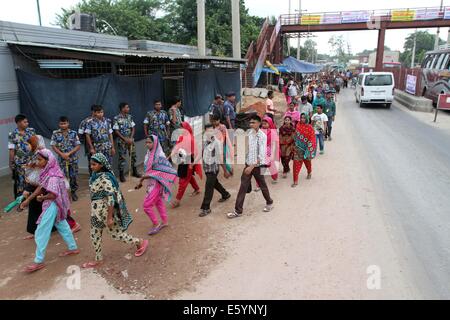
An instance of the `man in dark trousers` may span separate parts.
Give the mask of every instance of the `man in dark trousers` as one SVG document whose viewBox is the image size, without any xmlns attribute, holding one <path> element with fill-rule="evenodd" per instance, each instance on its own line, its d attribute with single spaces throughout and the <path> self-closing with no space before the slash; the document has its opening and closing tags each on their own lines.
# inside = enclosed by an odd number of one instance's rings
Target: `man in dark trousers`
<svg viewBox="0 0 450 320">
<path fill-rule="evenodd" d="M 267 142 L 267 136 L 260 128 L 261 122 L 261 118 L 255 114 L 250 120 L 250 125 L 251 129 L 248 135 L 248 144 L 245 168 L 241 178 L 241 185 L 237 197 L 234 212 L 228 213 L 228 218 L 231 219 L 241 217 L 243 213 L 243 207 L 246 195 L 251 185 L 252 176 L 257 181 L 264 197 L 266 201 L 266 205 L 263 211 L 268 212 L 272 211 L 274 202 L 271 198 L 269 190 L 264 177 L 261 173 L 261 169 L 266 166 L 267 162 L 266 150 Z"/>
</svg>

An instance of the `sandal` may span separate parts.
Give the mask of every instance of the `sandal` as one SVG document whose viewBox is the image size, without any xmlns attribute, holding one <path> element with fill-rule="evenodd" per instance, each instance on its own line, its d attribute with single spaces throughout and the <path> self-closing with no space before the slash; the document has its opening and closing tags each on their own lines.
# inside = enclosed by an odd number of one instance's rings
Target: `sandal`
<svg viewBox="0 0 450 320">
<path fill-rule="evenodd" d="M 308 174 L 307 179 L 307 180 L 311 180 L 312 178 L 312 174 Z"/>
<path fill-rule="evenodd" d="M 24 272 L 28 273 L 32 273 L 42 269 L 46 266 L 45 265 L 44 263 L 37 264 L 35 263 L 31 265 L 26 267 L 24 270 Z"/>
<path fill-rule="evenodd" d="M 31 235 L 24 237 L 23 240 L 33 240 L 34 239 L 34 235 Z"/>
<path fill-rule="evenodd" d="M 74 234 L 80 231 L 81 229 L 81 225 L 77 223 L 73 229 L 71 230 L 73 234 Z"/>
<path fill-rule="evenodd" d="M 92 269 L 96 268 L 102 264 L 102 262 L 89 262 L 82 264 L 82 268 L 85 269 Z"/>
<path fill-rule="evenodd" d="M 149 231 L 148 235 L 150 235 L 150 236 L 158 234 L 162 229 L 163 228 L 161 224 L 153 228 Z"/>
<path fill-rule="evenodd" d="M 177 203 L 172 203 L 171 206 L 173 209 L 179 208 L 180 206 L 180 202 L 175 202 Z"/>
<path fill-rule="evenodd" d="M 295 183 L 293 184 L 292 185 L 292 186 L 290 187 L 295 188 L 299 185 Z"/>
<path fill-rule="evenodd" d="M 191 197 L 194 197 L 200 194 L 200 190 L 195 190 L 191 195 Z"/>
<path fill-rule="evenodd" d="M 136 251 L 135 256 L 137 257 L 141 257 L 146 251 L 148 247 L 149 243 L 149 241 L 148 240 L 144 240 L 140 248 Z"/>
<path fill-rule="evenodd" d="M 64 252 L 60 254 L 59 253 L 59 257 L 66 257 L 70 256 L 77 255 L 80 253 L 80 250 L 76 249 L 74 250 L 69 250 Z"/>
<path fill-rule="evenodd" d="M 228 213 L 227 216 L 230 220 L 231 219 L 237 218 L 242 216 L 242 214 L 239 214 L 234 211 L 235 212 Z"/>
</svg>

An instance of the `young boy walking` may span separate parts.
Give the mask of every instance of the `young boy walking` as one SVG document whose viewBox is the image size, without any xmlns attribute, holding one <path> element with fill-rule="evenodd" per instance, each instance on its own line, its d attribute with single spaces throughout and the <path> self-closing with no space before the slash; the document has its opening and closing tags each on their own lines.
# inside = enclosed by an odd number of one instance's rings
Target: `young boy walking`
<svg viewBox="0 0 450 320">
<path fill-rule="evenodd" d="M 251 180 L 253 176 L 258 184 L 266 201 L 266 205 L 263 211 L 268 212 L 272 211 L 274 202 L 271 198 L 269 190 L 264 177 L 261 173 L 261 168 L 267 165 L 266 146 L 267 148 L 267 135 L 260 129 L 261 123 L 261 119 L 258 115 L 251 116 L 250 123 L 251 130 L 248 136 L 248 144 L 246 160 L 246 166 L 241 178 L 241 183 L 235 206 L 235 210 L 227 215 L 229 219 L 241 217 L 243 213 L 243 207 L 246 195 L 251 185 Z"/>
</svg>

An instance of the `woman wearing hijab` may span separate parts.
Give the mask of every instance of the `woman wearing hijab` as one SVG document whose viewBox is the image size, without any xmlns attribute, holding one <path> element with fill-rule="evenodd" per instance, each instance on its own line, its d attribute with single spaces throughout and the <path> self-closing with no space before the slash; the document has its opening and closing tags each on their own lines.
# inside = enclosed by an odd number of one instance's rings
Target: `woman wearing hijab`
<svg viewBox="0 0 450 320">
<path fill-rule="evenodd" d="M 89 184 L 91 195 L 91 240 L 96 253 L 95 258 L 95 262 L 89 262 L 82 265 L 83 268 L 94 268 L 103 263 L 102 246 L 102 240 L 103 232 L 105 227 L 114 240 L 120 241 L 129 244 L 133 244 L 138 248 L 134 255 L 139 258 L 146 252 L 149 242 L 146 240 L 135 238 L 130 235 L 126 232 L 129 226 L 132 222 L 132 218 L 126 206 L 125 200 L 122 193 L 119 188 L 119 184 L 112 170 L 112 168 L 107 158 L 103 154 L 99 153 L 91 157 L 91 164 L 92 173 Z"/>
<path fill-rule="evenodd" d="M 183 163 L 179 164 L 178 168 L 179 186 L 177 195 L 175 200 L 172 204 L 172 208 L 178 208 L 189 184 L 193 187 L 194 191 L 191 196 L 195 196 L 200 194 L 200 188 L 195 178 L 196 173 L 202 180 L 202 166 L 200 162 L 200 155 L 195 141 L 192 127 L 187 122 L 183 122 L 182 125 L 183 132 L 179 138 L 172 152 L 172 158 L 181 156 L 186 159 Z"/>
<path fill-rule="evenodd" d="M 57 160 L 50 150 L 43 149 L 38 151 L 37 158 L 37 166 L 42 169 L 39 180 L 39 186 L 34 193 L 30 196 L 22 203 L 21 208 L 28 206 L 35 197 L 42 205 L 42 213 L 39 217 L 37 222 L 38 226 L 35 233 L 36 253 L 34 263 L 26 268 L 25 272 L 32 273 L 45 267 L 44 261 L 47 246 L 51 235 L 51 231 L 54 225 L 60 234 L 68 247 L 69 250 L 59 255 L 62 257 L 79 254 L 78 248 L 69 225 L 66 220 L 70 206 L 67 190 L 66 191 L 65 177 L 60 168 Z"/>
<path fill-rule="evenodd" d="M 283 178 L 286 179 L 287 175 L 290 171 L 290 162 L 292 159 L 294 143 L 295 128 L 292 122 L 292 118 L 287 115 L 284 119 L 284 124 L 280 127 L 279 134 L 280 146 L 281 156 L 281 160 L 283 167 Z"/>
<path fill-rule="evenodd" d="M 172 193 L 171 189 L 177 178 L 177 173 L 170 163 L 167 159 L 164 153 L 157 136 L 152 135 L 146 139 L 147 152 L 144 163 L 144 174 L 136 188 L 138 190 L 142 188 L 144 181 L 147 181 L 147 195 L 144 201 L 143 207 L 145 212 L 149 217 L 153 223 L 153 227 L 149 234 L 150 235 L 154 235 L 158 233 L 164 228 L 168 226 L 168 221 L 166 207 L 164 201 L 168 202 L 171 199 Z M 154 207 L 158 210 L 162 223 L 159 223 L 156 215 L 154 211 Z"/>
<path fill-rule="evenodd" d="M 278 180 L 278 164 L 280 160 L 279 138 L 278 134 L 277 129 L 273 121 L 270 117 L 267 116 L 262 119 L 262 131 L 266 134 L 267 138 L 267 147 L 266 151 L 268 160 L 267 163 L 274 185 Z"/>
<path fill-rule="evenodd" d="M 317 140 L 314 128 L 307 121 L 306 115 L 302 113 L 299 124 L 297 124 L 294 141 L 294 184 L 291 186 L 294 188 L 298 186 L 298 181 L 300 172 L 304 162 L 309 174 L 307 178 L 309 181 L 312 177 L 312 159 L 314 159 L 316 154 L 317 144 Z"/>
<path fill-rule="evenodd" d="M 46 148 L 44 138 L 39 135 L 34 135 L 28 141 L 32 154 L 32 158 L 25 171 L 26 173 L 26 183 L 24 193 L 25 198 L 34 193 L 40 184 L 40 174 L 42 169 L 38 167 L 37 157 L 39 151 Z M 26 240 L 30 240 L 34 239 L 34 235 L 37 228 L 37 222 L 39 217 L 42 213 L 42 203 L 35 198 L 29 202 L 28 211 L 27 232 L 31 234 L 23 239 Z M 70 216 L 70 211 L 69 209 L 67 220 L 73 233 L 75 233 L 81 230 L 81 226 Z M 56 231 L 55 226 L 52 231 L 52 232 Z"/>
</svg>

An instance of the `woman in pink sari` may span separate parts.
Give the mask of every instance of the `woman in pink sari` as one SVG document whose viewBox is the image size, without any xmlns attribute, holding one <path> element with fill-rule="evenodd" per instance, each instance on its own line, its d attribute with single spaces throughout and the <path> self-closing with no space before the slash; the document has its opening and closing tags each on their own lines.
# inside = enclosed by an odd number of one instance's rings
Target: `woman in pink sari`
<svg viewBox="0 0 450 320">
<path fill-rule="evenodd" d="M 37 166 L 42 169 L 39 179 L 39 186 L 36 190 L 20 207 L 27 207 L 31 201 L 35 198 L 42 203 L 42 213 L 37 221 L 38 227 L 35 232 L 36 252 L 34 263 L 26 268 L 25 272 L 32 273 L 45 267 L 44 261 L 47 246 L 51 235 L 51 231 L 54 225 L 69 248 L 59 256 L 64 257 L 78 254 L 79 251 L 68 222 L 66 221 L 70 207 L 70 203 L 65 183 L 65 177 L 60 168 L 57 160 L 49 149 L 38 150 L 37 161 Z"/>
<path fill-rule="evenodd" d="M 141 178 L 140 182 L 136 187 L 137 190 L 142 188 L 144 181 L 147 181 L 147 195 L 144 201 L 143 207 L 145 212 L 149 217 L 153 223 L 153 227 L 149 234 L 150 235 L 154 235 L 158 233 L 164 228 L 168 226 L 168 221 L 166 207 L 164 201 L 169 202 L 172 195 L 171 187 L 176 183 L 177 177 L 177 173 L 168 160 L 167 160 L 162 148 L 157 137 L 152 135 L 146 141 L 146 145 L 148 149 L 144 162 L 145 172 L 144 177 Z M 158 210 L 162 223 L 159 223 L 154 210 L 154 206 Z"/>
</svg>

